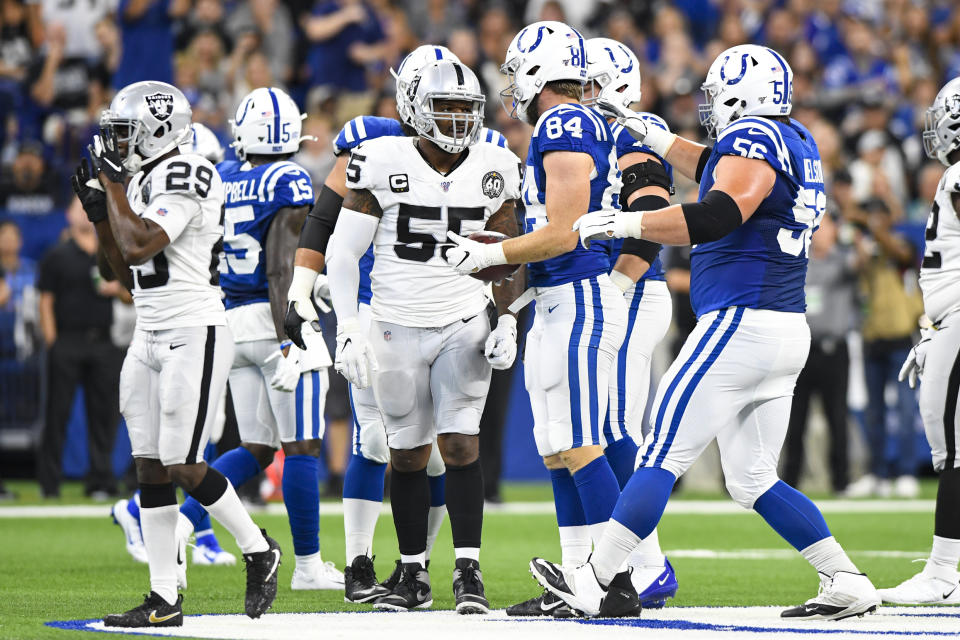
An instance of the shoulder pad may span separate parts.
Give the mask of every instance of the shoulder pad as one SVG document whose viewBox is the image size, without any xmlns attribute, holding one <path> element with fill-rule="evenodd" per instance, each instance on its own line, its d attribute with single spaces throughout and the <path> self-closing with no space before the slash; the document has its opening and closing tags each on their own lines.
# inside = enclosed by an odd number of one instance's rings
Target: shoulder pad
<svg viewBox="0 0 960 640">
<path fill-rule="evenodd" d="M 346 123 L 333 142 L 333 148 L 336 156 L 354 148 L 365 141 L 383 137 L 398 137 L 404 135 L 401 125 L 396 119 L 371 116 L 358 116 Z"/>
<path fill-rule="evenodd" d="M 507 141 L 503 134 L 498 131 L 484 127 L 480 130 L 477 142 L 493 144 L 498 147 L 507 148 Z"/>
<path fill-rule="evenodd" d="M 766 118 L 746 117 L 733 122 L 720 133 L 714 151 L 722 155 L 732 155 L 765 160 L 776 170 L 788 176 L 795 176 L 787 145 L 776 123 Z"/>
<path fill-rule="evenodd" d="M 263 174 L 260 180 L 259 195 L 261 200 L 274 202 L 282 206 L 299 206 L 313 203 L 313 196 L 312 183 L 309 173 L 302 167 L 291 161 L 284 161 L 272 164 Z"/>
<path fill-rule="evenodd" d="M 944 191 L 955 193 L 960 193 L 960 162 L 947 168 L 941 180 L 941 183 Z"/>
</svg>

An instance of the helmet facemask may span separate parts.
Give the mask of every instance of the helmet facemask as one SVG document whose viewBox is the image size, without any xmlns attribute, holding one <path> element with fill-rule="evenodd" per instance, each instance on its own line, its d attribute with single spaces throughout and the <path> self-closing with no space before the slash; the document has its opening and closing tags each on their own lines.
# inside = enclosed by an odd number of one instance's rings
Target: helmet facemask
<svg viewBox="0 0 960 640">
<path fill-rule="evenodd" d="M 701 125 L 705 127 L 710 138 L 716 138 L 723 129 L 732 122 L 739 118 L 742 112 L 741 100 L 734 96 L 729 97 L 723 101 L 723 87 L 714 85 L 703 85 L 701 89 L 705 96 L 705 102 L 698 107 L 698 112 Z"/>
<path fill-rule="evenodd" d="M 143 158 L 138 153 L 138 145 L 142 142 L 145 132 L 142 121 L 126 118 L 122 118 L 108 110 L 102 113 L 100 120 L 100 127 L 112 126 L 116 134 L 117 144 L 124 168 L 131 173 L 139 172 L 143 164 Z"/>
<path fill-rule="evenodd" d="M 924 114 L 924 127 L 922 138 L 924 149 L 928 157 L 938 160 L 946 166 L 950 166 L 951 162 L 947 157 L 960 146 L 960 97 L 953 96 L 947 99 L 952 99 L 955 103 L 951 111 L 945 101 L 936 101 L 934 105 L 927 109 Z"/>
<path fill-rule="evenodd" d="M 420 136 L 426 138 L 448 153 L 459 153 L 475 142 L 483 123 L 484 96 L 477 94 L 447 93 L 429 93 L 414 111 L 414 127 Z M 459 104 L 464 110 L 452 110 Z"/>
<path fill-rule="evenodd" d="M 507 87 L 499 92 L 501 105 L 511 118 L 523 120 L 527 106 L 522 103 L 522 92 L 516 80 L 516 73 L 520 63 L 518 57 L 504 63 L 500 68 L 500 72 L 508 77 L 510 82 Z M 530 71 L 535 74 L 536 67 Z"/>
</svg>

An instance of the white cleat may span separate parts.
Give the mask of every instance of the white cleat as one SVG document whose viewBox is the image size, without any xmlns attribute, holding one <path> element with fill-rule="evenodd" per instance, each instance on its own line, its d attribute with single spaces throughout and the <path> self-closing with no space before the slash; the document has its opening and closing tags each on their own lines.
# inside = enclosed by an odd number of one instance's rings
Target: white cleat
<svg viewBox="0 0 960 640">
<path fill-rule="evenodd" d="M 922 571 L 893 588 L 877 590 L 884 603 L 910 605 L 926 605 L 930 604 L 943 605 L 960 605 L 960 579 L 955 571 L 953 581 L 928 574 L 926 571 Z"/>
<path fill-rule="evenodd" d="M 236 556 L 220 548 L 215 548 L 202 544 L 193 545 L 192 558 L 193 565 L 211 565 L 232 566 L 236 564 Z"/>
<path fill-rule="evenodd" d="M 292 575 L 291 586 L 292 590 L 344 590 L 344 574 L 336 568 L 332 561 L 320 563 L 312 563 L 306 567 L 296 566 Z"/>
<path fill-rule="evenodd" d="M 540 585 L 564 601 L 573 609 L 581 612 L 588 617 L 596 616 L 599 612 L 604 598 L 608 593 L 599 583 L 591 564 L 587 563 L 573 569 L 565 569 L 559 565 L 540 558 L 534 558 L 529 565 L 531 573 Z"/>
<path fill-rule="evenodd" d="M 818 595 L 802 605 L 782 612 L 780 617 L 810 620 L 839 620 L 854 616 L 861 616 L 866 613 L 874 611 L 881 603 L 880 595 L 865 574 L 837 571 L 832 578 L 820 572 L 820 586 Z"/>
<path fill-rule="evenodd" d="M 147 563 L 148 559 L 142 536 L 139 522 L 127 511 L 128 499 L 121 499 L 114 504 L 111 510 L 111 515 L 115 523 L 120 526 L 125 536 L 125 546 L 126 550 L 134 560 L 140 563 Z"/>
</svg>

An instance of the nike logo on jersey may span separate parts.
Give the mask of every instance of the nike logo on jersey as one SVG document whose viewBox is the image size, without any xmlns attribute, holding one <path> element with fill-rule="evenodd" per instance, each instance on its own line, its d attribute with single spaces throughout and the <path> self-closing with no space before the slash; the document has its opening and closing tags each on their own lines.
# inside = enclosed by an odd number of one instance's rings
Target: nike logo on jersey
<svg viewBox="0 0 960 640">
<path fill-rule="evenodd" d="M 465 324 L 469 322 L 474 318 L 476 317 L 476 314 L 474 315 L 464 319 L 462 319 L 462 322 Z"/>
<path fill-rule="evenodd" d="M 177 616 L 179 612 L 175 612 L 164 616 L 158 617 L 156 615 L 156 610 L 152 610 L 147 620 L 152 624 L 157 624 L 171 619 Z"/>
<path fill-rule="evenodd" d="M 171 344 L 169 347 L 170 350 L 173 350 L 181 347 L 186 345 L 186 343 L 176 344 L 178 345 Z"/>
<path fill-rule="evenodd" d="M 556 304 L 551 307 L 548 308 L 548 313 L 552 313 L 559 305 L 560 304 Z"/>
</svg>

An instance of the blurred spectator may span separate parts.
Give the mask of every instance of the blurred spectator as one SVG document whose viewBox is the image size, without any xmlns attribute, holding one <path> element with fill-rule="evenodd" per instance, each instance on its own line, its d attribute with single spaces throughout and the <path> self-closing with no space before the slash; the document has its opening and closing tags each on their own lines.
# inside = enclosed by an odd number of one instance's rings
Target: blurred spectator
<svg viewBox="0 0 960 640">
<path fill-rule="evenodd" d="M 34 351 L 34 338 L 37 333 L 37 300 L 34 286 L 36 279 L 36 266 L 33 261 L 20 255 L 23 244 L 22 234 L 17 224 L 10 220 L 0 222 L 0 269 L 4 271 L 3 283 L 7 288 L 8 295 L 5 301 L 0 302 L 0 359 L 11 360 L 21 360 Z"/>
<path fill-rule="evenodd" d="M 853 189 L 852 196 L 856 202 L 862 204 L 872 199 L 878 198 L 884 200 L 895 220 L 901 218 L 907 194 L 907 188 L 902 157 L 896 147 L 892 145 L 883 131 L 872 129 L 867 131 L 861 136 L 857 145 L 858 157 L 849 166 Z"/>
<path fill-rule="evenodd" d="M 54 171 L 47 167 L 41 143 L 30 142 L 22 144 L 10 168 L 0 172 L 0 209 L 8 214 L 29 215 L 45 215 L 62 209 L 65 203 L 63 198 L 66 190 L 66 181 Z"/>
<path fill-rule="evenodd" d="M 7 123 L 22 101 L 21 83 L 26 76 L 27 68 L 33 56 L 33 49 L 28 30 L 25 7 L 19 0 L 0 0 L 0 152 L 6 145 Z"/>
<path fill-rule="evenodd" d="M 250 0 L 239 5 L 229 17 L 226 24 L 227 31 L 235 41 L 252 36 L 269 64 L 272 75 L 278 85 L 285 85 L 292 80 L 293 58 L 295 39 L 294 23 L 289 10 L 285 4 L 276 0 Z"/>
<path fill-rule="evenodd" d="M 329 118 L 322 115 L 312 115 L 303 122 L 302 135 L 315 137 L 316 140 L 305 140 L 300 146 L 300 150 L 292 160 L 306 169 L 310 175 L 316 192 L 319 192 L 336 160 L 332 148 L 334 132 Z"/>
<path fill-rule="evenodd" d="M 467 22 L 465 8 L 461 2 L 448 0 L 410 0 L 405 3 L 408 11 L 409 26 L 421 41 L 427 43 L 444 43 L 453 30 Z"/>
<path fill-rule="evenodd" d="M 190 8 L 190 0 L 121 0 L 117 9 L 119 23 L 121 28 L 122 52 L 119 66 L 113 77 L 113 87 L 118 89 L 137 81 L 155 80 L 169 83 L 173 82 L 174 21 L 185 16 Z"/>
<path fill-rule="evenodd" d="M 120 352 L 111 340 L 112 308 L 111 290 L 97 290 L 103 284 L 96 265 L 97 239 L 93 226 L 87 219 L 77 200 L 67 210 L 68 226 L 66 239 L 47 253 L 40 264 L 37 286 L 40 292 L 40 322 L 49 354 L 49 376 L 47 421 L 39 443 L 37 477 L 44 497 L 59 497 L 65 431 L 71 413 L 78 384 L 83 386 L 86 410 L 90 467 L 85 482 L 85 495 L 101 498 L 116 494 L 116 483 L 110 458 L 119 421 L 118 387 L 121 362 Z"/>
<path fill-rule="evenodd" d="M 197 0 L 192 9 L 180 22 L 175 44 L 176 50 L 180 51 L 187 48 L 195 36 L 201 32 L 212 32 L 220 41 L 221 48 L 225 51 L 229 51 L 232 43 L 224 24 L 225 15 L 222 0 Z M 243 2 L 234 10 L 234 15 L 249 7 L 250 2 Z"/>
<path fill-rule="evenodd" d="M 102 54 L 102 47 L 95 34 L 95 27 L 97 23 L 112 13 L 116 7 L 115 0 L 28 0 L 28 4 L 40 4 L 43 23 L 46 29 L 46 37 L 49 41 L 51 28 L 62 28 L 65 32 L 64 56 L 68 58 L 81 58 L 96 61 Z"/>
<path fill-rule="evenodd" d="M 837 244 L 838 228 L 831 215 L 825 215 L 812 239 L 806 281 L 806 314 L 811 333 L 811 346 L 807 361 L 797 380 L 784 450 L 783 480 L 794 487 L 798 486 L 804 464 L 804 437 L 807 426 L 810 401 L 815 392 L 821 400 L 830 438 L 829 463 L 832 491 L 839 494 L 846 489 L 848 481 L 848 423 L 847 395 L 850 359 L 845 339 L 855 318 L 856 270 L 855 259 L 851 247 Z"/>
<path fill-rule="evenodd" d="M 907 220 L 918 223 L 925 223 L 929 215 L 940 180 L 944 172 L 943 165 L 935 161 L 930 161 L 923 166 L 919 173 L 917 181 L 917 196 L 911 203 L 907 211 Z"/>
</svg>

